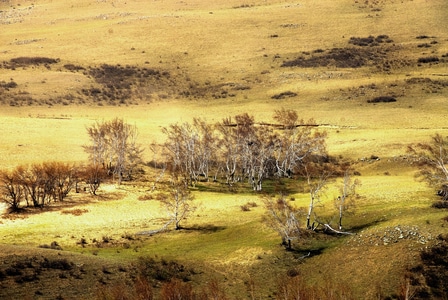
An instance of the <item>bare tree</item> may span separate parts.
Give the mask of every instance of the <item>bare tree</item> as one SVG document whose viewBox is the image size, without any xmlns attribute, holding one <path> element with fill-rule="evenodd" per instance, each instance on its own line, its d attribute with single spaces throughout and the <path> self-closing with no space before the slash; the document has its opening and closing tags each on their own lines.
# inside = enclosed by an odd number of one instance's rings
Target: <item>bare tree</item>
<svg viewBox="0 0 448 300">
<path fill-rule="evenodd" d="M 326 188 L 331 175 L 331 171 L 326 169 L 321 165 L 317 163 L 312 162 L 308 162 L 304 167 L 304 172 L 309 192 L 310 200 L 306 220 L 306 228 L 312 230 L 316 229 L 318 224 L 311 224 L 311 216 L 314 212 L 315 206 L 321 203 L 321 198 Z"/>
<path fill-rule="evenodd" d="M 24 196 L 28 206 L 30 202 L 35 207 L 43 207 L 50 201 L 53 194 L 54 184 L 53 177 L 48 175 L 45 170 L 45 167 L 41 164 L 34 164 L 28 167 L 22 167 L 18 168 L 18 173 L 20 182 L 24 189 Z"/>
<path fill-rule="evenodd" d="M 276 198 L 270 196 L 266 196 L 262 197 L 267 213 L 264 219 L 265 223 L 279 234 L 282 240 L 282 244 L 286 246 L 290 250 L 292 246 L 291 243 L 293 239 L 298 239 L 300 233 L 300 229 L 299 222 L 297 217 L 298 211 L 287 202 L 283 194 Z"/>
<path fill-rule="evenodd" d="M 246 113 L 235 116 L 236 127 L 235 127 L 238 144 L 239 159 L 240 177 L 248 179 L 251 184 L 253 182 L 253 178 L 252 174 L 253 170 L 253 165 L 255 164 L 254 149 L 254 145 L 257 141 L 254 117 Z"/>
<path fill-rule="evenodd" d="M 344 173 L 343 181 L 341 185 L 339 190 L 340 194 L 335 200 L 335 204 L 338 210 L 339 216 L 339 220 L 338 224 L 339 226 L 339 230 L 342 230 L 342 221 L 344 214 L 350 212 L 355 206 L 355 199 L 359 196 L 356 194 L 356 190 L 361 184 L 358 179 L 353 180 L 351 176 L 351 170 L 347 169 Z"/>
<path fill-rule="evenodd" d="M 86 128 L 88 134 L 92 144 L 88 146 L 84 146 L 84 150 L 89 154 L 89 159 L 91 164 L 96 165 L 103 166 L 103 168 L 106 168 L 106 157 L 109 150 L 108 129 L 105 123 L 98 121 Z"/>
<path fill-rule="evenodd" d="M 265 126 L 256 126 L 254 117 L 246 113 L 235 116 L 234 121 L 230 118 L 226 118 L 217 125 L 220 134 L 218 145 L 220 150 L 220 154 L 225 170 L 227 184 L 231 185 L 235 182 L 240 180 L 247 179 L 254 191 L 260 191 L 262 188 L 262 182 L 269 172 L 268 167 L 272 160 L 272 155 L 276 143 L 272 128 Z"/>
<path fill-rule="evenodd" d="M 190 123 L 184 123 L 182 124 L 173 124 L 168 127 L 163 128 L 162 131 L 167 137 L 164 145 L 166 161 L 170 164 L 172 171 L 182 175 L 190 183 L 194 185 L 197 181 L 195 154 L 195 149 L 198 143 L 199 137 L 196 132 L 195 133 Z"/>
<path fill-rule="evenodd" d="M 255 138 L 250 147 L 250 151 L 251 160 L 247 160 L 251 163 L 248 165 L 250 169 L 251 175 L 250 181 L 254 191 L 262 191 L 262 182 L 265 177 L 269 176 L 271 168 L 270 167 L 273 163 L 273 155 L 277 140 L 275 139 L 277 138 L 273 131 L 271 127 L 264 126 L 256 128 L 255 133 Z"/>
<path fill-rule="evenodd" d="M 95 165 L 88 165 L 82 172 L 82 176 L 89 187 L 89 191 L 92 195 L 96 195 L 97 192 L 102 182 L 102 181 L 105 177 L 105 171 L 101 166 Z"/>
<path fill-rule="evenodd" d="M 320 132 L 315 129 L 316 128 L 315 121 L 311 119 L 305 123 L 304 120 L 299 120 L 297 113 L 291 110 L 282 109 L 280 110 L 276 110 L 273 117 L 278 123 L 283 132 L 279 135 L 278 139 L 275 153 L 274 153 L 277 171 L 277 175 L 281 177 L 290 177 L 294 172 L 298 172 L 298 168 L 301 168 L 302 162 L 312 156 L 327 156 L 325 142 L 327 136 L 325 132 Z"/>
<path fill-rule="evenodd" d="M 231 117 L 223 119 L 220 123 L 217 124 L 217 129 L 220 135 L 218 141 L 219 156 L 223 162 L 226 178 L 226 182 L 230 187 L 237 181 L 236 174 L 237 168 L 239 164 L 239 160 L 240 154 L 239 148 L 241 143 L 240 140 L 241 138 L 233 123 Z"/>
<path fill-rule="evenodd" d="M 171 183 L 169 196 L 164 198 L 160 200 L 167 212 L 169 220 L 169 223 L 174 223 L 176 230 L 182 229 L 181 224 L 180 226 L 181 221 L 185 220 L 189 215 L 195 211 L 197 207 L 193 205 L 194 196 L 190 192 L 188 188 L 188 182 L 183 178 L 178 176 L 174 172 L 171 176 Z"/>
<path fill-rule="evenodd" d="M 2 202 L 6 203 L 11 210 L 12 211 L 16 211 L 20 209 L 22 199 L 24 191 L 23 187 L 20 183 L 19 179 L 15 170 L 13 171 L 0 171 L 0 195 Z"/>
<path fill-rule="evenodd" d="M 197 166 L 199 175 L 203 177 L 207 182 L 209 179 L 209 174 L 212 164 L 216 162 L 216 138 L 214 128 L 211 124 L 206 123 L 205 120 L 198 118 L 193 118 L 193 125 L 195 130 L 198 134 L 199 138 L 198 148 L 195 154 L 197 161 Z"/>
<path fill-rule="evenodd" d="M 214 128 L 203 120 L 195 117 L 192 124 L 188 123 L 170 125 L 170 126 L 162 129 L 167 137 L 165 144 L 165 152 L 166 160 L 170 162 L 175 172 L 179 172 L 186 178 L 188 178 L 190 184 L 194 186 L 201 177 L 208 182 L 211 165 L 215 160 L 216 154 L 215 137 Z"/>
<path fill-rule="evenodd" d="M 127 123 L 122 119 L 116 118 L 107 122 L 97 122 L 86 128 L 91 141 L 91 145 L 83 147 L 89 155 L 90 163 L 95 166 L 101 166 L 117 178 L 118 185 L 121 183 L 125 174 L 129 179 L 133 170 L 137 164 L 141 162 L 141 155 L 143 150 L 137 142 L 138 132 L 136 126 Z"/>
<path fill-rule="evenodd" d="M 67 196 L 74 186 L 77 179 L 76 176 L 77 176 L 75 167 L 69 164 L 60 162 L 43 162 L 42 165 L 42 171 L 44 174 L 45 183 L 48 193 L 50 193 L 54 201 L 63 201 Z"/>
<path fill-rule="evenodd" d="M 426 143 L 420 143 L 416 145 L 412 145 L 408 147 L 408 152 L 414 156 L 412 161 L 418 165 L 419 171 L 417 177 L 426 182 L 430 186 L 438 190 L 438 194 L 442 197 L 443 200 L 448 201 L 448 139 L 439 134 L 437 134 L 432 137 L 430 142 Z"/>
</svg>

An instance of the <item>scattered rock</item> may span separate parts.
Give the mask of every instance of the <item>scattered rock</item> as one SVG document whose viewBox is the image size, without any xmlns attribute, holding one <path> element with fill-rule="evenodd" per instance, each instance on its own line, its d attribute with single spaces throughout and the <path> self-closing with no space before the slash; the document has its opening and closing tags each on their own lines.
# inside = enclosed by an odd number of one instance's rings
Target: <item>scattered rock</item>
<svg viewBox="0 0 448 300">
<path fill-rule="evenodd" d="M 425 234 L 421 233 L 418 226 L 404 226 L 398 225 L 393 227 L 387 227 L 382 230 L 378 230 L 374 232 L 365 234 L 359 234 L 353 237 L 349 242 L 353 244 L 357 244 L 358 246 L 365 245 L 387 245 L 397 243 L 406 240 L 410 240 L 423 245 L 427 244 L 432 238 L 430 234 Z"/>
</svg>

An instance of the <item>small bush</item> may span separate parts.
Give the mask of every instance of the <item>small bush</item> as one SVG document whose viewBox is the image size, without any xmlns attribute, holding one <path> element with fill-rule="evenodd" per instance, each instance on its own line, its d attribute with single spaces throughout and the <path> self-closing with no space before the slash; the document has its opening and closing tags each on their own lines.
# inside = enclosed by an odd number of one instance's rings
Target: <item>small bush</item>
<svg viewBox="0 0 448 300">
<path fill-rule="evenodd" d="M 67 214 L 71 214 L 75 216 L 79 216 L 89 211 L 88 209 L 72 209 L 70 210 L 64 210 L 60 213 Z"/>
<path fill-rule="evenodd" d="M 63 250 L 61 246 L 55 241 L 53 241 L 50 245 L 46 244 L 40 245 L 39 248 L 49 249 L 58 250 Z"/>
<path fill-rule="evenodd" d="M 109 236 L 103 236 L 102 239 L 103 244 L 104 243 L 108 243 L 112 241 L 113 239 Z"/>
<path fill-rule="evenodd" d="M 389 43 L 393 42 L 389 37 L 388 35 L 379 35 L 376 37 L 372 36 L 364 37 L 352 37 L 350 38 L 348 43 L 351 44 L 358 46 L 377 46 L 381 43 Z"/>
<path fill-rule="evenodd" d="M 351 44 L 359 46 L 368 46 L 373 43 L 375 42 L 375 38 L 372 36 L 368 36 L 370 37 L 351 37 L 349 41 L 349 44 Z"/>
<path fill-rule="evenodd" d="M 367 101 L 369 103 L 389 103 L 398 101 L 395 98 L 391 96 L 381 96 L 374 98 Z"/>
<path fill-rule="evenodd" d="M 135 236 L 129 233 L 125 232 L 121 237 L 124 239 L 130 240 L 134 240 L 135 238 Z"/>
<path fill-rule="evenodd" d="M 279 94 L 277 94 L 272 96 L 271 99 L 282 99 L 287 98 L 294 97 L 298 96 L 296 95 L 298 94 L 290 91 L 285 91 L 287 92 L 283 92 Z"/>
<path fill-rule="evenodd" d="M 250 207 L 246 204 L 245 205 L 241 205 L 240 207 L 242 211 L 250 211 Z"/>
<path fill-rule="evenodd" d="M 188 299 L 194 299 L 194 293 L 191 284 L 183 282 L 177 279 L 174 279 L 164 284 L 161 289 L 161 300 Z"/>
<path fill-rule="evenodd" d="M 250 211 L 252 207 L 253 208 L 257 207 L 258 205 L 257 203 L 252 201 L 253 202 L 249 202 L 241 206 L 240 207 L 242 211 Z"/>
<path fill-rule="evenodd" d="M 139 196 L 138 199 L 138 200 L 142 201 L 153 200 L 155 198 L 152 193 L 146 193 L 144 194 Z"/>
<path fill-rule="evenodd" d="M 235 9 L 242 8 L 249 8 L 253 6 L 254 5 L 246 4 L 242 4 L 240 5 L 232 7 Z"/>
<path fill-rule="evenodd" d="M 89 243 L 87 241 L 84 237 L 82 238 L 76 243 L 82 246 L 82 247 L 86 247 L 84 246 Z"/>
<path fill-rule="evenodd" d="M 74 263 L 70 262 L 66 259 L 51 259 L 45 258 L 43 262 L 40 264 L 42 268 L 50 269 L 65 270 L 72 270 L 74 267 Z"/>
<path fill-rule="evenodd" d="M 2 81 L 0 83 L 0 87 L 7 89 L 14 88 L 15 88 L 19 85 L 16 82 L 12 81 L 8 82 Z"/>
<path fill-rule="evenodd" d="M 444 209 L 448 208 L 448 201 L 442 200 L 438 201 L 437 201 L 433 203 L 431 207 L 439 209 Z"/>
<path fill-rule="evenodd" d="M 435 56 L 430 56 L 432 57 L 422 57 L 418 59 L 418 63 L 431 63 L 438 62 L 439 60 L 439 58 Z"/>
<path fill-rule="evenodd" d="M 184 281 L 190 281 L 190 277 L 194 272 L 194 271 L 185 267 L 185 266 L 174 261 L 168 261 L 163 259 L 160 261 L 156 261 L 155 259 L 146 257 L 141 257 L 138 262 L 138 266 L 140 270 L 141 275 L 150 280 L 155 280 L 159 281 L 168 282 L 175 278 Z"/>
<path fill-rule="evenodd" d="M 85 70 L 85 68 L 81 66 L 79 66 L 72 64 L 66 64 L 65 63 L 64 68 L 70 71 L 71 71 L 75 72 L 73 71 Z"/>
</svg>

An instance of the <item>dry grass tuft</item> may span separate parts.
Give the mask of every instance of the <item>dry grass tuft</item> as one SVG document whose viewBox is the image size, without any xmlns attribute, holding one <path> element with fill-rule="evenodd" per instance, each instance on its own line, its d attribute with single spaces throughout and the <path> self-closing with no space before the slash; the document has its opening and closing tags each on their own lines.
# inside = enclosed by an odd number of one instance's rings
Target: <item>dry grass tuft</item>
<svg viewBox="0 0 448 300">
<path fill-rule="evenodd" d="M 80 216 L 90 211 L 88 209 L 84 209 L 76 208 L 75 209 L 71 209 L 63 210 L 60 212 L 63 214 L 70 214 L 76 216 Z"/>
</svg>

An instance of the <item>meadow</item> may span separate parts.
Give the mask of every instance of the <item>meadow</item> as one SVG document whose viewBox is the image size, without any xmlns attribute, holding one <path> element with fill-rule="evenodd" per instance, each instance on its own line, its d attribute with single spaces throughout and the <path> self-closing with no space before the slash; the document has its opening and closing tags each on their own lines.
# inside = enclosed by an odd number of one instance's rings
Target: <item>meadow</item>
<svg viewBox="0 0 448 300">
<path fill-rule="evenodd" d="M 66 204 L 49 206 L 42 211 L 31 210 L 24 214 L 3 214 L 0 226 L 0 244 L 3 263 L 0 274 L 1 295 L 5 298 L 56 299 L 95 298 L 98 291 L 130 282 L 143 259 L 174 261 L 184 266 L 181 273 L 198 289 L 215 278 L 231 299 L 265 299 L 278 297 L 279 281 L 298 275 L 307 287 L 349 290 L 355 299 L 393 299 L 399 297 L 405 275 L 422 260 L 420 253 L 441 242 L 436 237 L 447 232 L 446 211 L 430 207 L 437 198 L 433 189 L 414 179 L 417 166 L 410 164 L 407 145 L 428 141 L 436 132 L 446 136 L 448 81 L 448 2 L 441 0 L 428 1 L 422 0 L 331 0 L 293 2 L 280 0 L 180 1 L 169 0 L 149 1 L 138 0 L 95 1 L 10 0 L 0 2 L 0 129 L 0 169 L 12 169 L 18 165 L 51 161 L 84 163 L 88 157 L 82 146 L 89 143 L 86 127 L 97 121 L 121 118 L 137 126 L 145 163 L 153 160 L 149 145 L 165 141 L 162 128 L 178 122 L 188 122 L 198 116 L 211 123 L 246 112 L 265 122 L 272 122 L 274 109 L 294 109 L 303 120 L 314 119 L 320 130 L 328 132 L 327 147 L 330 155 L 352 163 L 361 183 L 356 211 L 345 220 L 349 230 L 357 234 L 345 236 L 310 233 L 299 241 L 296 251 L 285 251 L 278 236 L 261 221 L 265 212 L 258 194 L 242 188 L 233 194 L 217 183 L 203 184 L 192 190 L 199 208 L 185 223 L 186 230 L 170 231 L 151 236 L 138 233 L 159 228 L 165 223 L 165 212 L 157 201 L 147 199 L 158 172 L 147 163 L 140 178 L 118 186 L 112 182 L 102 185 L 96 198 L 87 193 L 71 194 Z M 296 181 L 285 181 L 297 207 L 307 207 L 308 196 Z M 323 214 L 332 212 L 332 202 L 337 193 L 338 178 L 328 190 L 321 209 Z M 240 208 L 248 203 L 258 204 L 246 211 Z M 398 238 L 397 231 L 407 233 L 406 238 Z M 267 190 L 274 190 L 273 183 L 267 183 Z"/>
</svg>

